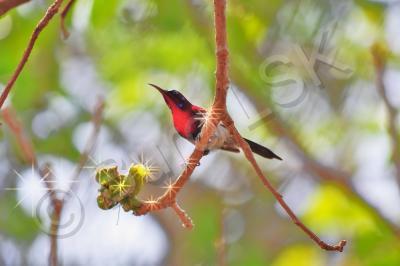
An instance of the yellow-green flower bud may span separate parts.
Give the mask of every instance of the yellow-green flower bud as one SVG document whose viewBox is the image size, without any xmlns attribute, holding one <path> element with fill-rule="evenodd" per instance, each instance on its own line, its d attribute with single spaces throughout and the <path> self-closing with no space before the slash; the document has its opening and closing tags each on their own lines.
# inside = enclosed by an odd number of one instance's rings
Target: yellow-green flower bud
<svg viewBox="0 0 400 266">
<path fill-rule="evenodd" d="M 112 198 L 120 197 L 125 195 L 128 191 L 129 193 L 130 186 L 127 182 L 126 176 L 125 175 L 121 175 L 117 178 L 115 179 L 110 182 L 109 189 Z"/>
<path fill-rule="evenodd" d="M 114 202 L 106 197 L 105 197 L 101 194 L 99 194 L 97 198 L 97 203 L 99 207 L 100 208 L 104 210 L 110 209 L 110 208 L 114 207 L 117 203 Z"/>
<path fill-rule="evenodd" d="M 143 186 L 146 182 L 151 173 L 149 168 L 145 166 L 142 164 L 137 164 L 135 165 L 131 165 L 130 169 L 129 170 L 128 179 L 129 179 L 133 178 L 135 182 L 135 187 L 132 194 L 135 195 L 137 195 L 140 191 Z"/>
<path fill-rule="evenodd" d="M 99 169 L 96 173 L 96 181 L 102 186 L 108 186 L 109 184 L 113 179 L 117 178 L 119 174 L 118 173 L 117 166 L 112 166 L 114 167 L 103 168 Z"/>
<path fill-rule="evenodd" d="M 133 196 L 132 197 L 128 197 L 122 200 L 120 203 L 122 206 L 125 212 L 127 212 L 131 210 L 134 211 L 138 209 L 141 205 L 142 204 L 140 200 L 139 200 Z"/>
</svg>

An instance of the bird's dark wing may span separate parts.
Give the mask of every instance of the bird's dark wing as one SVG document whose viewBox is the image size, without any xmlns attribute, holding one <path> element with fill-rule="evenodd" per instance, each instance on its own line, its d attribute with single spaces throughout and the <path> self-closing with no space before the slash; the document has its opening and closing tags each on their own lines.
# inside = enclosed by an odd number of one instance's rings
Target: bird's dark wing
<svg viewBox="0 0 400 266">
<path fill-rule="evenodd" d="M 244 139 L 249 145 L 252 151 L 257 154 L 265 158 L 271 159 L 275 159 L 282 160 L 282 158 L 277 155 L 269 149 L 263 146 L 248 139 L 244 138 Z"/>
<path fill-rule="evenodd" d="M 195 140 L 196 140 L 198 136 L 201 131 L 202 127 L 204 123 L 203 119 L 206 112 L 207 112 L 204 108 L 197 106 L 193 105 L 192 108 L 193 116 L 195 120 L 194 124 L 193 125 L 194 128 L 192 130 L 192 139 Z"/>
</svg>

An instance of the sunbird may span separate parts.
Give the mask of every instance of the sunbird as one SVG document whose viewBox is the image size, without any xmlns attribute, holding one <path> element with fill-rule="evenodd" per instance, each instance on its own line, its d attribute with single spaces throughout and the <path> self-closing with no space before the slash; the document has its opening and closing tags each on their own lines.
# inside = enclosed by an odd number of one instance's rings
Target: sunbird
<svg viewBox="0 0 400 266">
<path fill-rule="evenodd" d="M 160 92 L 171 112 L 174 126 L 178 134 L 193 144 L 195 144 L 198 138 L 202 128 L 205 124 L 207 119 L 212 119 L 213 114 L 208 114 L 205 108 L 194 105 L 190 102 L 179 92 L 175 90 L 165 90 L 154 84 L 148 84 Z M 227 128 L 220 122 L 217 126 L 212 137 L 210 138 L 204 153 L 206 155 L 212 150 L 220 149 L 223 150 L 236 153 L 240 152 L 238 144 L 237 144 Z M 282 160 L 281 158 L 269 149 L 248 139 L 244 138 L 244 139 L 249 145 L 253 152 L 265 158 Z"/>
</svg>

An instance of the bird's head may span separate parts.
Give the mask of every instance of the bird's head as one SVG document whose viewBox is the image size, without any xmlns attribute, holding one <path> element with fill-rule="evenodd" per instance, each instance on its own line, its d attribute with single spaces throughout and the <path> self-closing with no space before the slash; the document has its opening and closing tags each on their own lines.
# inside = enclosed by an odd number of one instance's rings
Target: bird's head
<svg viewBox="0 0 400 266">
<path fill-rule="evenodd" d="M 169 108 L 170 108 L 172 112 L 179 110 L 183 111 L 187 111 L 191 110 L 192 104 L 179 92 L 175 90 L 165 90 L 156 85 L 152 84 L 148 84 L 158 90 L 160 92 Z"/>
</svg>

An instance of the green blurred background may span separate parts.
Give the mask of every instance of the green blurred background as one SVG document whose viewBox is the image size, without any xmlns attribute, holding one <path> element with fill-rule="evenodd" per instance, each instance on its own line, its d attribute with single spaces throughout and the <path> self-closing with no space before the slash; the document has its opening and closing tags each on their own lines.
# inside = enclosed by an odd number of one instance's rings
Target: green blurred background
<svg viewBox="0 0 400 266">
<path fill-rule="evenodd" d="M 94 180 L 94 169 L 101 165 L 117 164 L 122 171 L 134 161 L 149 160 L 161 170 L 141 194 L 142 199 L 161 194 L 164 181 L 177 177 L 184 166 L 184 159 L 192 150 L 192 145 L 174 134 L 169 111 L 160 95 L 148 86 L 149 82 L 182 92 L 195 104 L 208 106 L 213 98 L 215 63 L 212 1 L 200 0 L 165 1 L 143 0 L 120 0 L 108 1 L 78 0 L 66 21 L 72 35 L 66 40 L 61 39 L 58 15 L 41 34 L 29 61 L 15 85 L 6 105 L 13 109 L 34 146 L 40 165 L 50 161 L 57 181 L 56 188 L 68 189 L 74 169 L 92 129 L 91 116 L 98 97 L 105 98 L 104 118 L 95 150 L 79 178 L 77 196 L 66 205 L 62 219 L 82 219 L 83 225 L 71 236 L 59 239 L 59 257 L 62 265 L 308 265 L 400 265 L 400 193 L 393 153 L 397 149 L 387 131 L 389 115 L 376 86 L 376 75 L 371 54 L 371 46 L 375 45 L 388 62 L 383 76 L 389 101 L 397 110 L 400 105 L 400 1 L 328 0 L 283 1 L 279 0 L 228 0 L 227 21 L 230 57 L 231 89 L 228 96 L 228 108 L 243 135 L 269 147 L 285 159 L 281 162 L 257 158 L 264 171 L 302 220 L 323 239 L 330 243 L 345 239 L 349 242 L 342 254 L 323 251 L 294 225 L 262 184 L 241 154 L 214 152 L 204 158 L 178 199 L 182 206 L 193 219 L 195 227 L 190 231 L 184 229 L 172 211 L 166 210 L 143 217 L 136 217 L 117 208 L 109 211 L 100 210 L 96 204 L 97 185 Z M 47 207 L 38 211 L 46 192 L 40 179 L 25 160 L 13 132 L 3 122 L 0 140 L 0 265 L 45 265 L 50 246 L 48 235 L 44 232 L 49 220 Z M 0 88 L 5 85 L 19 61 L 35 26 L 51 1 L 37 0 L 23 5 L 0 17 Z M 84 207 L 84 215 L 80 213 L 77 197 Z M 399 128 L 400 120 L 398 115 L 394 122 Z"/>
</svg>

